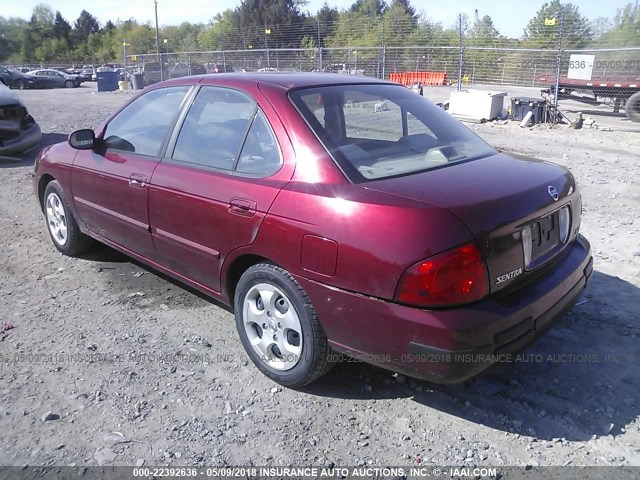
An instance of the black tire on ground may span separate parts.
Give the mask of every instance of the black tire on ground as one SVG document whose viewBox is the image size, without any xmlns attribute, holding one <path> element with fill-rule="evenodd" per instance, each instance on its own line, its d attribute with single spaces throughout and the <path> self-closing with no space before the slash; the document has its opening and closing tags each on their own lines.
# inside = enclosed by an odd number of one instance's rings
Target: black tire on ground
<svg viewBox="0 0 640 480">
<path fill-rule="evenodd" d="M 71 80 L 66 80 L 64 84 L 65 87 L 67 88 L 71 88 L 75 87 L 75 82 Z"/>
<path fill-rule="evenodd" d="M 22 90 L 25 88 L 25 85 L 23 80 L 18 80 L 16 83 L 16 88 Z"/>
<path fill-rule="evenodd" d="M 259 263 L 246 270 L 239 280 L 235 291 L 234 306 L 237 330 L 245 350 L 257 368 L 268 377 L 274 381 L 286 387 L 295 388 L 301 387 L 315 381 L 329 371 L 334 364 L 328 342 L 311 301 L 302 288 L 290 273 L 280 267 L 270 263 Z M 302 338 L 301 352 L 298 356 L 297 364 L 288 370 L 279 370 L 272 367 L 255 351 L 251 344 L 244 325 L 245 306 L 248 306 L 249 299 L 248 294 L 253 286 L 264 284 L 273 286 L 284 294 L 290 302 L 289 308 L 292 307 L 300 322 Z M 261 331 L 264 336 L 266 331 Z"/>
<path fill-rule="evenodd" d="M 629 98 L 625 101 L 625 112 L 627 116 L 631 121 L 636 122 L 640 122 L 640 91 L 634 94 Z"/>
<path fill-rule="evenodd" d="M 61 186 L 57 181 L 53 180 L 46 185 L 42 201 L 44 213 L 48 231 L 55 247 L 62 253 L 69 256 L 77 255 L 90 249 L 94 242 L 92 238 L 82 233 L 68 205 L 67 199 Z M 55 220 L 66 227 L 66 237 L 56 236 L 55 232 L 56 228 L 48 210 L 51 205 L 58 206 L 62 208 L 62 215 L 58 215 L 58 219 Z"/>
</svg>

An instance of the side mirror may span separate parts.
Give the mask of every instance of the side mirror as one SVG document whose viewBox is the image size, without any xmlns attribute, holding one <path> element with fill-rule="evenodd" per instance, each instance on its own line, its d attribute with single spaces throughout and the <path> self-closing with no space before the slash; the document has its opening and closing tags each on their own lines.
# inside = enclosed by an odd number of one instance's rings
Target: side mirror
<svg viewBox="0 0 640 480">
<path fill-rule="evenodd" d="M 91 129 L 81 129 L 73 132 L 69 135 L 68 142 L 71 147 L 80 150 L 89 150 L 93 149 L 96 143 L 95 132 Z"/>
</svg>

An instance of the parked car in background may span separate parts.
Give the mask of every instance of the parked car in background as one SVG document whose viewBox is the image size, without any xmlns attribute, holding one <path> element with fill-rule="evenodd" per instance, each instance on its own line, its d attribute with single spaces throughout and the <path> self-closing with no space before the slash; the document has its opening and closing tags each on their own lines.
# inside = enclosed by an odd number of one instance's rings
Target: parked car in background
<svg viewBox="0 0 640 480">
<path fill-rule="evenodd" d="M 28 112 L 24 104 L 17 95 L 4 85 L 0 85 L 0 156 L 13 156 L 18 155 L 29 150 L 37 145 L 42 136 L 40 128 L 34 119 Z"/>
<path fill-rule="evenodd" d="M 175 78 L 193 75 L 200 75 L 208 73 L 205 66 L 201 64 L 184 62 L 178 62 L 171 68 L 170 73 L 170 78 Z"/>
<path fill-rule="evenodd" d="M 169 68 L 166 63 L 161 66 L 160 62 L 154 61 L 145 61 L 142 66 L 142 70 L 144 81 L 145 86 L 153 84 L 161 81 L 161 80 L 170 78 L 169 75 Z"/>
<path fill-rule="evenodd" d="M 37 88 L 37 79 L 30 77 L 18 70 L 11 68 L 0 66 L 0 82 L 8 87 L 20 89 L 31 88 Z"/>
<path fill-rule="evenodd" d="M 221 64 L 208 62 L 203 65 L 207 73 L 211 74 L 216 73 L 225 73 L 234 72 L 233 67 L 229 63 L 225 63 Z"/>
<path fill-rule="evenodd" d="M 76 74 L 83 82 L 93 81 L 93 77 L 95 73 L 95 69 L 92 67 L 88 67 L 80 70 L 80 72 Z"/>
<path fill-rule="evenodd" d="M 443 383 L 459 382 L 485 371 L 497 359 L 522 349 L 549 330 L 578 300 L 593 271 L 589 242 L 580 233 L 582 204 L 578 186 L 568 169 L 552 163 L 498 152 L 445 111 L 401 85 L 373 79 L 329 74 L 255 74 L 211 75 L 170 80 L 151 87 L 125 105 L 98 130 L 84 129 L 73 132 L 68 141 L 46 149 L 36 158 L 33 183 L 54 246 L 65 255 L 79 254 L 97 239 L 234 307 L 237 331 L 249 358 L 269 379 L 296 388 L 320 378 L 336 360 L 334 350 L 398 372 Z"/>
<path fill-rule="evenodd" d="M 60 66 L 56 66 L 54 67 L 49 67 L 49 69 L 58 71 L 64 73 L 73 75 L 73 72 L 72 72 L 68 69 L 65 67 Z"/>
<path fill-rule="evenodd" d="M 25 74 L 28 76 L 37 78 L 37 88 L 59 88 L 63 87 L 70 88 L 79 87 L 82 82 L 79 76 L 67 74 L 65 73 L 50 69 L 38 69 Z"/>
</svg>

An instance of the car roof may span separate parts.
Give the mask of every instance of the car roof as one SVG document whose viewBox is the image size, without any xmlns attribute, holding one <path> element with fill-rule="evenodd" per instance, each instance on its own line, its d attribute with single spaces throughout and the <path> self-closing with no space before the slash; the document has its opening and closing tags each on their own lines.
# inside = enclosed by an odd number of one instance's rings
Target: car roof
<svg viewBox="0 0 640 480">
<path fill-rule="evenodd" d="M 282 88 L 288 90 L 305 87 L 352 84 L 397 84 L 371 77 L 318 72 L 230 72 L 224 73 L 201 75 L 171 80 L 157 84 L 159 86 L 163 85 L 190 84 L 194 83 L 193 79 L 204 79 L 204 83 L 232 85 L 249 85 L 258 83 Z"/>
</svg>

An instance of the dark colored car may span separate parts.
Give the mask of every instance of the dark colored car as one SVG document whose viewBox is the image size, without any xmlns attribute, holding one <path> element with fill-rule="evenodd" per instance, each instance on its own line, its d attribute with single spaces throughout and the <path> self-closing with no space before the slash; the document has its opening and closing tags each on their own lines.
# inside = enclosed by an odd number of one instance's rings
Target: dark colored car
<svg viewBox="0 0 640 480">
<path fill-rule="evenodd" d="M 82 129 L 71 134 L 68 142 L 45 149 L 36 159 L 34 185 L 55 247 L 68 256 L 82 252 L 95 238 L 234 307 L 239 335 L 250 358 L 263 373 L 283 385 L 298 387 L 319 378 L 336 360 L 337 351 L 395 371 L 443 383 L 458 382 L 482 372 L 503 354 L 520 350 L 549 329 L 576 302 L 592 272 L 590 245 L 580 234 L 581 198 L 571 173 L 560 165 L 497 152 L 446 112 L 401 85 L 335 74 L 221 74 L 170 80 L 147 89 L 111 117 L 97 132 Z"/>
<path fill-rule="evenodd" d="M 0 66 L 0 82 L 8 87 L 20 89 L 33 88 L 37 88 L 37 80 L 29 76 L 18 70 Z"/>
<path fill-rule="evenodd" d="M 233 67 L 228 63 L 220 63 L 222 64 L 208 62 L 203 65 L 207 73 L 211 74 L 216 73 L 230 73 L 235 71 Z"/>
<path fill-rule="evenodd" d="M 40 128 L 34 119 L 28 112 L 24 104 L 15 93 L 10 91 L 8 87 L 0 84 L 0 156 L 13 156 L 18 155 L 31 149 L 37 145 L 42 136 Z"/>
<path fill-rule="evenodd" d="M 170 73 L 170 78 L 175 78 L 193 75 L 200 75 L 208 73 L 206 69 L 203 65 L 195 63 L 182 62 L 178 62 L 171 68 Z"/>
<path fill-rule="evenodd" d="M 143 73 L 144 85 L 151 85 L 159 82 L 165 79 L 170 79 L 169 66 L 165 63 L 161 65 L 159 62 L 148 61 L 143 64 L 141 73 Z"/>
<path fill-rule="evenodd" d="M 78 76 L 65 73 L 51 69 L 40 69 L 29 72 L 26 76 L 34 78 L 37 83 L 37 88 L 72 88 L 79 87 L 82 82 L 81 78 Z"/>
<path fill-rule="evenodd" d="M 82 70 L 76 74 L 83 82 L 86 82 L 93 81 L 93 77 L 95 73 L 95 69 L 84 69 Z"/>
</svg>

